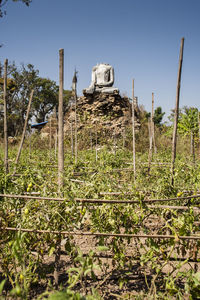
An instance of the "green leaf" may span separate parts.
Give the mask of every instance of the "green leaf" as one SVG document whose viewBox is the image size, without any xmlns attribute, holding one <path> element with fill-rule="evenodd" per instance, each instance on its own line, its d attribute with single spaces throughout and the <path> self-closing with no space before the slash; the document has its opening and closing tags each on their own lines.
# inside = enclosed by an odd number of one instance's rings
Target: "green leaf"
<svg viewBox="0 0 200 300">
<path fill-rule="evenodd" d="M 49 251 L 49 256 L 53 255 L 54 251 L 55 251 L 55 247 L 52 246 Z"/>
<path fill-rule="evenodd" d="M 4 279 L 0 284 L 0 293 L 1 295 L 6 281 L 6 279 Z"/>
<path fill-rule="evenodd" d="M 108 251 L 109 249 L 109 247 L 105 246 L 98 246 L 97 249 L 99 251 L 103 251 L 101 252 L 105 251 Z"/>
</svg>

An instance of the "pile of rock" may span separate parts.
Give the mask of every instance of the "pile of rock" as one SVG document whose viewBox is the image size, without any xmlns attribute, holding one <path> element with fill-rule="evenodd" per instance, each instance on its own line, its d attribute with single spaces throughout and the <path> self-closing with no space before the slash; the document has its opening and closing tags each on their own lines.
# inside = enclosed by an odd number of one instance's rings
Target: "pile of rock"
<svg viewBox="0 0 200 300">
<path fill-rule="evenodd" d="M 132 118 L 132 111 L 130 102 L 127 97 L 122 97 L 117 93 L 110 94 L 96 92 L 92 94 L 86 94 L 77 99 L 77 129 L 79 130 L 83 128 L 83 127 L 87 127 L 92 125 L 97 124 L 101 126 L 105 129 L 117 134 L 122 132 L 123 128 L 131 124 Z M 65 122 L 64 131 L 70 130 L 70 123 L 73 124 L 75 120 L 75 103 L 69 109 L 65 117 Z M 139 129 L 139 110 L 137 105 L 135 102 L 135 127 Z"/>
</svg>

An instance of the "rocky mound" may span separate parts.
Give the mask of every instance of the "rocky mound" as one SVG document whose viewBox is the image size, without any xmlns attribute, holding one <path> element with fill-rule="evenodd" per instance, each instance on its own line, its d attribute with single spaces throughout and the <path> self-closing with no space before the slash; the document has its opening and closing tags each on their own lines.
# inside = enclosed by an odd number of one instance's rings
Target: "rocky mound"
<svg viewBox="0 0 200 300">
<path fill-rule="evenodd" d="M 77 131 L 81 130 L 85 128 L 97 126 L 104 129 L 108 133 L 117 135 L 123 132 L 124 128 L 132 124 L 132 110 L 130 102 L 127 97 L 121 97 L 118 93 L 114 94 L 96 93 L 92 94 L 87 94 L 78 98 L 77 103 Z M 66 114 L 64 118 L 64 132 L 68 132 L 75 128 L 75 104 L 71 103 Z M 49 136 L 50 131 L 55 138 L 57 127 L 57 119 L 55 111 L 48 123 L 41 131 L 41 136 L 45 137 Z M 140 126 L 139 119 L 139 109 L 136 101 L 135 103 L 135 126 L 138 130 Z"/>
<path fill-rule="evenodd" d="M 125 126 L 131 124 L 131 105 L 127 97 L 121 97 L 118 93 L 114 94 L 95 93 L 93 94 L 87 94 L 77 99 L 77 126 L 78 130 L 86 126 L 96 124 L 100 125 L 105 129 L 107 129 L 116 133 L 120 133 Z M 65 131 L 70 129 L 70 123 L 74 124 L 75 116 L 75 106 L 73 103 L 65 116 L 65 124 L 64 129 Z M 135 126 L 139 128 L 139 120 L 138 118 L 139 114 L 139 110 L 137 105 L 135 105 L 135 111 L 136 121 Z"/>
</svg>

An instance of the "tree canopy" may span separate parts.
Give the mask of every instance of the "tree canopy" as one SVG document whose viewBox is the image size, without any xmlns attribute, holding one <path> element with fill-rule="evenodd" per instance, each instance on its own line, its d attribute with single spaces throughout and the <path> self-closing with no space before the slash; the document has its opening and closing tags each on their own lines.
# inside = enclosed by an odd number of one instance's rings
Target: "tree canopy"
<svg viewBox="0 0 200 300">
<path fill-rule="evenodd" d="M 198 113 L 198 109 L 193 107 L 189 107 L 185 106 L 181 111 L 179 114 L 178 129 L 179 133 L 183 134 L 187 134 L 192 132 L 193 134 L 197 134 L 198 132 Z"/>
<path fill-rule="evenodd" d="M 32 64 L 24 65 L 22 64 L 19 68 L 14 64 L 8 66 L 7 94 L 7 101 L 8 123 L 8 136 L 16 136 L 22 132 L 31 90 L 34 89 L 34 95 L 33 97 L 31 111 L 29 116 L 29 120 L 32 119 L 39 123 L 45 121 L 46 118 L 53 112 L 54 108 L 58 109 L 58 91 L 59 89 L 55 81 L 47 78 L 43 78 L 39 76 L 39 72 Z M 64 112 L 66 112 L 68 105 L 69 100 L 71 97 L 71 91 L 64 90 Z M 3 97 L 0 97 L 0 129 L 3 133 Z M 0 94 L 3 95 L 3 78 L 0 78 Z"/>
<path fill-rule="evenodd" d="M 165 112 L 162 112 L 162 106 L 161 108 L 160 106 L 156 108 L 154 112 L 154 116 L 153 120 L 155 125 L 160 126 L 164 115 L 165 115 Z"/>
<path fill-rule="evenodd" d="M 0 0 L 0 17 L 4 17 L 2 16 L 6 14 L 6 9 L 3 8 L 5 7 L 7 2 L 9 1 L 7 0 Z M 21 2 L 25 4 L 27 6 L 29 6 L 32 1 L 33 0 L 11 0 L 14 2 Z"/>
</svg>

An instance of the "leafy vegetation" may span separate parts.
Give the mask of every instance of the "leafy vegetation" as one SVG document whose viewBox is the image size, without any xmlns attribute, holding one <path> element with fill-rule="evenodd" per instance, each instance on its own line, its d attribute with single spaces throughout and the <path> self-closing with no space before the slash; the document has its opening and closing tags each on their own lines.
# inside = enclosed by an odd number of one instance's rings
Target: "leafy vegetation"
<svg viewBox="0 0 200 300">
<path fill-rule="evenodd" d="M 147 149 L 143 147 L 142 151 L 137 151 L 136 162 L 137 177 L 135 182 L 132 170 L 131 136 L 127 131 L 126 142 L 127 148 L 123 148 L 123 141 L 120 137 L 115 145 L 111 137 L 106 139 L 99 130 L 98 142 L 102 147 L 98 152 L 97 161 L 95 147 L 91 148 L 90 135 L 79 133 L 78 138 L 80 145 L 77 165 L 71 155 L 70 138 L 66 135 L 65 146 L 65 184 L 62 192 L 65 201 L 60 202 L 48 200 L 10 198 L 0 197 L 0 224 L 1 228 L 0 249 L 0 274 L 2 282 L 0 286 L 2 297 L 50 299 L 107 299 L 111 297 L 127 299 L 142 299 L 147 296 L 152 298 L 167 299 L 171 297 L 197 299 L 199 295 L 199 274 L 197 266 L 199 259 L 199 239 L 193 241 L 183 237 L 199 235 L 199 200 L 195 196 L 199 190 L 200 167 L 198 163 L 194 164 L 190 157 L 183 152 L 177 156 L 175 175 L 175 185 L 171 187 L 170 169 L 170 143 L 164 150 L 161 146 L 154 157 L 150 176 L 148 175 L 146 162 L 148 161 Z M 0 192 L 7 194 L 18 194 L 54 197 L 59 196 L 57 190 L 57 171 L 54 167 L 57 163 L 52 148 L 48 155 L 48 140 L 43 140 L 36 134 L 31 137 L 31 149 L 27 139 L 17 171 L 18 176 L 12 176 L 17 148 L 13 146 L 9 149 L 10 172 L 6 177 L 2 167 L 0 174 Z M 55 291 L 53 276 L 55 256 L 59 249 L 60 244 L 65 259 L 60 258 L 60 270 L 59 291 Z M 80 203 L 76 198 L 115 200 L 128 200 L 126 203 Z M 166 199 L 175 197 L 179 200 L 154 203 L 143 202 L 146 199 Z M 136 238 L 117 236 L 112 234 L 136 234 Z M 171 238 L 150 238 L 151 235 L 167 235 Z M 93 236 L 78 236 L 80 232 L 90 232 Z M 71 233 L 64 235 L 55 234 L 54 231 L 66 231 Z M 106 233 L 112 236 L 95 235 L 95 233 Z M 163 138 L 163 134 L 159 130 L 156 134 Z M 194 196 L 189 199 L 181 198 L 189 195 Z M 5 229 L 16 227 L 17 231 Z M 138 132 L 137 143 L 141 139 Z M 23 232 L 28 228 L 32 232 Z M 134 199 L 135 203 L 127 203 Z"/>
<path fill-rule="evenodd" d="M 163 117 L 165 114 L 166 113 L 162 112 L 162 106 L 161 108 L 160 106 L 156 108 L 154 112 L 154 116 L 153 120 L 155 125 L 158 126 L 160 126 L 162 121 Z"/>
<path fill-rule="evenodd" d="M 13 137 L 19 135 L 22 133 L 26 112 L 27 107 L 30 95 L 32 89 L 34 89 L 34 93 L 31 110 L 29 117 L 29 120 L 34 119 L 37 123 L 43 122 L 47 119 L 54 109 L 58 110 L 58 87 L 56 84 L 56 82 L 46 78 L 39 77 L 39 71 L 35 69 L 32 64 L 24 65 L 22 63 L 21 67 L 17 67 L 14 63 L 8 66 L 7 96 L 8 131 L 8 135 Z M 0 129 L 3 134 L 3 78 L 0 78 Z M 66 111 L 66 108 L 71 97 L 71 91 L 65 90 L 64 93 L 64 111 Z"/>
</svg>

